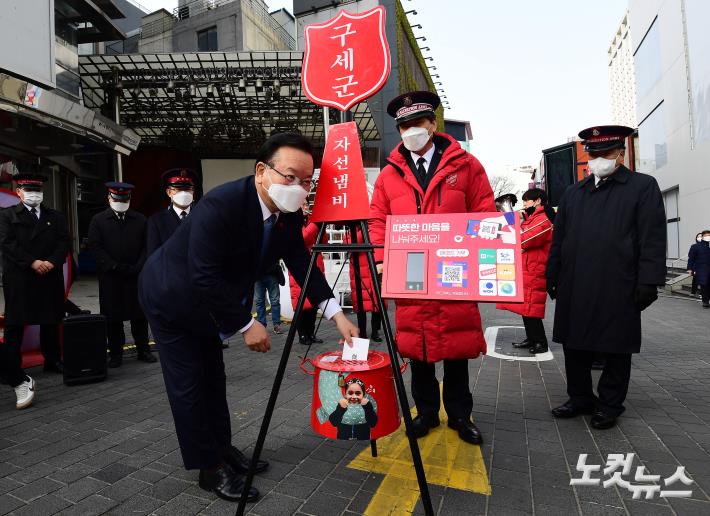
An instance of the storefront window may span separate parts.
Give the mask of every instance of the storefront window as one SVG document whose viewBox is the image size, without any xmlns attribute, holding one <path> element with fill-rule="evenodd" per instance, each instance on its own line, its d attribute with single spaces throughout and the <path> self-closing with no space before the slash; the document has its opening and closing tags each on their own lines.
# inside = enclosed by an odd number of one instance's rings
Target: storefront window
<svg viewBox="0 0 710 516">
<path fill-rule="evenodd" d="M 639 125 L 639 171 L 648 173 L 652 173 L 666 165 L 668 160 L 667 151 L 667 145 L 664 118 L 664 104 L 660 103 Z"/>
<path fill-rule="evenodd" d="M 637 96 L 642 99 L 657 82 L 661 76 L 660 47 L 660 39 L 657 18 L 652 24 L 636 51 L 634 55 L 634 60 Z"/>
<path fill-rule="evenodd" d="M 707 21 L 710 16 L 710 3 L 706 0 L 686 0 L 686 9 L 688 52 L 688 63 L 691 79 L 694 135 L 696 144 L 710 138 L 710 58 L 710 33 L 707 29 Z"/>
</svg>

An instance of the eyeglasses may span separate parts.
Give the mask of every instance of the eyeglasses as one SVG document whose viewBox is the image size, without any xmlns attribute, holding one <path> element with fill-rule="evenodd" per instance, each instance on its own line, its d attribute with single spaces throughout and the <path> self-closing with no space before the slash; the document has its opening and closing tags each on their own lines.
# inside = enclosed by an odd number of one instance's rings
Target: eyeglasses
<svg viewBox="0 0 710 516">
<path fill-rule="evenodd" d="M 288 185 L 303 185 L 306 189 L 310 189 L 312 184 L 312 178 L 301 179 L 294 175 L 290 174 L 285 174 L 281 172 L 272 165 L 268 163 L 264 163 L 264 165 L 274 171 L 287 181 Z"/>
</svg>

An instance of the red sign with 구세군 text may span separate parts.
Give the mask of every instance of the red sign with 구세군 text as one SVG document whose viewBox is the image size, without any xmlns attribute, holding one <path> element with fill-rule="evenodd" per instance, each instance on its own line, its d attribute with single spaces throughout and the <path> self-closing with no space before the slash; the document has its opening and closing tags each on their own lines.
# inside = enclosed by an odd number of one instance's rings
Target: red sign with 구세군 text
<svg viewBox="0 0 710 516">
<path fill-rule="evenodd" d="M 349 122 L 330 126 L 327 137 L 311 219 L 312 222 L 328 222 L 354 220 L 363 220 L 369 218 L 369 206 L 366 182 L 356 122 Z"/>
<path fill-rule="evenodd" d="M 305 29 L 305 46 L 302 76 L 302 85 L 304 93 L 315 104 L 334 107 L 344 111 L 373 95 L 382 88 L 387 80 L 391 66 L 389 49 L 385 35 L 385 7 L 379 6 L 362 13 L 351 13 L 343 10 L 334 18 L 326 23 L 308 25 Z"/>
</svg>

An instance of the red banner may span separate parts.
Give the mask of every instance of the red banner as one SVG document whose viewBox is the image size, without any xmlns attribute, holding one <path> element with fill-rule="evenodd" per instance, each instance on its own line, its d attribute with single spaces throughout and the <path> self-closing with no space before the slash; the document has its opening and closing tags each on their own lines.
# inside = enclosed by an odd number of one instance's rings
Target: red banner
<svg viewBox="0 0 710 516">
<path fill-rule="evenodd" d="M 314 222 L 328 222 L 369 219 L 369 205 L 365 175 L 357 129 L 355 122 L 349 122 L 330 126 L 325 147 L 311 219 Z"/>
<path fill-rule="evenodd" d="M 302 76 L 302 88 L 307 97 L 315 104 L 334 107 L 344 111 L 373 95 L 383 87 L 389 75 L 391 65 L 389 49 L 385 35 L 385 7 L 379 6 L 375 8 L 359 14 L 342 11 L 334 18 L 326 23 L 309 25 L 305 29 L 305 49 Z"/>
</svg>

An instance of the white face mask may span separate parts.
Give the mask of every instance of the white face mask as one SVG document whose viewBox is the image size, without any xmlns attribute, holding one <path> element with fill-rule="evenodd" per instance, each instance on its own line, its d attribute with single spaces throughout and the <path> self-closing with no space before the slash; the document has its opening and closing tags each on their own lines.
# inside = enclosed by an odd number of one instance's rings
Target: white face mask
<svg viewBox="0 0 710 516">
<path fill-rule="evenodd" d="M 172 197 L 172 202 L 179 207 L 188 207 L 193 201 L 193 193 L 189 191 L 177 191 Z"/>
<path fill-rule="evenodd" d="M 296 212 L 302 205 L 308 196 L 308 192 L 299 185 L 290 185 L 276 184 L 272 182 L 267 191 L 268 195 L 280 211 L 286 213 Z"/>
<path fill-rule="evenodd" d="M 123 202 L 109 201 L 110 206 L 115 212 L 119 213 L 123 213 L 127 211 L 129 207 L 130 203 L 131 202 Z"/>
<path fill-rule="evenodd" d="M 43 192 L 36 192 L 31 191 L 27 192 L 23 192 L 23 202 L 27 205 L 31 207 L 37 207 L 42 203 L 43 199 Z"/>
<path fill-rule="evenodd" d="M 404 146 L 410 151 L 415 152 L 424 148 L 429 141 L 430 137 L 429 131 L 425 128 L 421 127 L 412 127 L 403 132 L 401 136 Z"/>
<path fill-rule="evenodd" d="M 710 236 L 706 236 L 701 239 L 706 242 L 710 242 Z"/>
<path fill-rule="evenodd" d="M 588 164 L 590 172 L 595 176 L 601 179 L 610 175 L 615 171 L 617 167 L 616 163 L 616 159 L 610 159 L 599 157 L 589 161 Z"/>
</svg>

